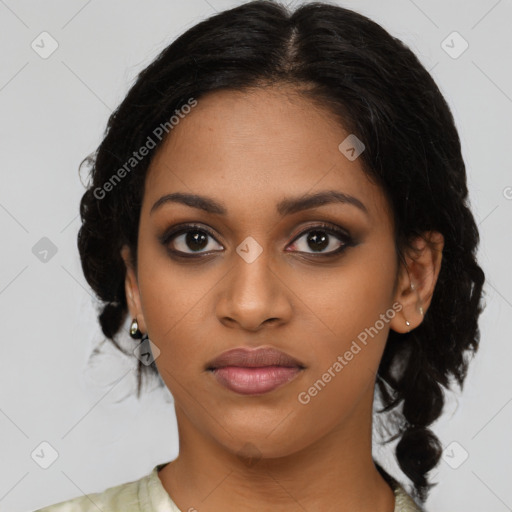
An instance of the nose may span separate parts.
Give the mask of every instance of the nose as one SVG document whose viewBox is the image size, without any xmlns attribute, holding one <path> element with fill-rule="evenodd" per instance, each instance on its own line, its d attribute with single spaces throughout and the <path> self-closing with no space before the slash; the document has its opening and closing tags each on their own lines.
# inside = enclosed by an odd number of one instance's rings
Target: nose
<svg viewBox="0 0 512 512">
<path fill-rule="evenodd" d="M 277 326 L 289 321 L 293 310 L 291 300 L 293 294 L 279 275 L 279 271 L 270 265 L 264 251 L 256 260 L 249 263 L 240 258 L 236 259 L 232 268 L 222 281 L 220 292 L 216 305 L 216 313 L 221 323 L 228 327 L 236 327 L 250 331 L 259 331 L 266 324 Z"/>
</svg>

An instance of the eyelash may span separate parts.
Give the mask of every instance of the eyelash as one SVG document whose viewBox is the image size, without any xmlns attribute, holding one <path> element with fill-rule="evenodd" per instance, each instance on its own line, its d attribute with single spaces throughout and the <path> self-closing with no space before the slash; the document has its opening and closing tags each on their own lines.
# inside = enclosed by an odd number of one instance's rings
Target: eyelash
<svg viewBox="0 0 512 512">
<path fill-rule="evenodd" d="M 308 227 L 293 239 L 292 244 L 307 234 L 313 231 L 324 231 L 328 234 L 339 238 L 342 244 L 338 249 L 325 253 L 304 253 L 300 251 L 291 251 L 309 256 L 326 258 L 335 256 L 341 254 L 346 248 L 356 245 L 351 237 L 342 229 L 326 223 L 320 223 L 320 224 Z M 197 259 L 209 254 L 208 252 L 186 253 L 169 248 L 168 246 L 171 241 L 179 235 L 197 231 L 205 233 L 215 240 L 219 244 L 214 235 L 208 228 L 195 224 L 187 224 L 174 227 L 159 237 L 160 243 L 166 247 L 173 257 L 187 259 Z"/>
</svg>

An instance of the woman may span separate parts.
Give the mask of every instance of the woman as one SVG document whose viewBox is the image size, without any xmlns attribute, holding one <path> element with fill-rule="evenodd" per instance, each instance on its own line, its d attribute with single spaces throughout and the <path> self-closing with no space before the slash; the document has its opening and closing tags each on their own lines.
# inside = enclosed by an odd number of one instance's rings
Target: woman
<svg viewBox="0 0 512 512">
<path fill-rule="evenodd" d="M 306 4 L 291 12 L 276 2 L 254 1 L 220 13 L 192 27 L 168 47 L 142 73 L 109 121 L 107 133 L 91 163 L 91 181 L 82 199 L 78 245 L 85 277 L 105 305 L 99 319 L 104 334 L 115 343 L 128 314 L 131 319 L 130 334 L 138 340 L 139 394 L 144 372 L 153 372 L 173 394 L 179 433 L 179 456 L 138 480 L 42 509 L 47 512 L 79 510 L 243 511 L 419 511 L 432 485 L 426 476 L 439 462 L 443 446 L 428 427 L 443 413 L 443 389 L 452 377 L 462 386 L 467 370 L 466 353 L 478 350 L 483 273 L 475 258 L 480 235 L 469 207 L 464 163 L 454 119 L 440 91 L 413 53 L 376 23 L 353 11 L 325 3 Z M 385 420 L 395 431 L 397 463 L 413 484 L 411 495 L 372 458 L 373 398 L 383 406 L 380 412 L 397 412 Z"/>
</svg>

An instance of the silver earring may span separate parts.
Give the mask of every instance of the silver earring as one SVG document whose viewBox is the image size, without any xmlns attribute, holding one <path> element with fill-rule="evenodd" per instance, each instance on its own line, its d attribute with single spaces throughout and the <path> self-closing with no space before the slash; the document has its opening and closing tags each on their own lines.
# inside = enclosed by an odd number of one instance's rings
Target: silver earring
<svg viewBox="0 0 512 512">
<path fill-rule="evenodd" d="M 138 339 L 142 337 L 142 333 L 139 329 L 138 323 L 136 318 L 134 318 L 131 323 L 129 331 L 130 336 L 134 339 Z"/>
<path fill-rule="evenodd" d="M 410 323 L 406 318 L 405 323 L 407 326 L 410 326 Z"/>
</svg>

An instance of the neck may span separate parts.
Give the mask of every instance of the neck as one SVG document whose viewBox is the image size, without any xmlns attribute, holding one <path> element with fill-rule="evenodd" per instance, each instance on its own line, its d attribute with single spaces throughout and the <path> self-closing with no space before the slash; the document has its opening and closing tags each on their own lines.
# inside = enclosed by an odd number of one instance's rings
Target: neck
<svg viewBox="0 0 512 512">
<path fill-rule="evenodd" d="M 376 467 L 372 457 L 371 442 L 371 407 L 364 407 L 352 414 L 347 422 L 338 426 L 313 443 L 284 456 L 264 457 L 254 445 L 247 443 L 240 449 L 231 451 L 211 437 L 196 429 L 178 405 L 176 405 L 180 444 L 179 456 L 159 471 L 158 475 L 163 485 L 181 511 L 250 511 L 272 510 L 278 512 L 313 510 L 344 512 L 394 512 L 395 500 L 393 491 Z"/>
</svg>

